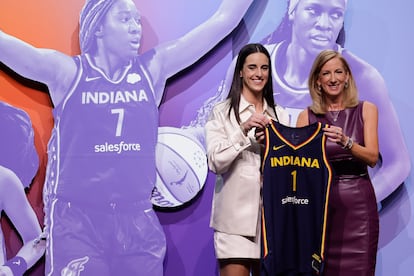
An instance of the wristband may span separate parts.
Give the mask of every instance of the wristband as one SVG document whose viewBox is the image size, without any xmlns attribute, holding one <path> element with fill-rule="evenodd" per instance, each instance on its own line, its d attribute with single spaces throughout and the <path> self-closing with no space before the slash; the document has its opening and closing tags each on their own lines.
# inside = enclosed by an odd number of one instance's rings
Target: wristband
<svg viewBox="0 0 414 276">
<path fill-rule="evenodd" d="M 10 259 L 2 266 L 7 266 L 10 268 L 13 273 L 13 275 L 22 276 L 25 272 L 27 269 L 27 264 L 24 258 L 23 258 L 19 256 L 16 256 L 11 259 Z"/>
</svg>

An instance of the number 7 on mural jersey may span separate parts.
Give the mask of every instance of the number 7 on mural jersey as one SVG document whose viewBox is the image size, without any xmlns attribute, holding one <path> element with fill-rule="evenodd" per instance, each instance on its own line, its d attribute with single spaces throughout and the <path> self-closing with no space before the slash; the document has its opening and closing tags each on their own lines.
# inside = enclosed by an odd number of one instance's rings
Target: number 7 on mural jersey
<svg viewBox="0 0 414 276">
<path fill-rule="evenodd" d="M 118 109 L 112 109 L 111 112 L 113 114 L 117 114 L 118 116 L 117 124 L 116 127 L 115 136 L 117 137 L 121 136 L 122 132 L 122 128 L 124 117 L 124 109 L 120 108 L 116 108 Z"/>
</svg>

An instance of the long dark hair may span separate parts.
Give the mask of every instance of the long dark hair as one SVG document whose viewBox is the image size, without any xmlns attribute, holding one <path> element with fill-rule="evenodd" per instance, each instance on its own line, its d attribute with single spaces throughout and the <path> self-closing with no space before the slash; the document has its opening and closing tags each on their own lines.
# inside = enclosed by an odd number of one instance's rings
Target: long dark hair
<svg viewBox="0 0 414 276">
<path fill-rule="evenodd" d="M 266 55 L 268 59 L 269 65 L 269 76 L 268 80 L 263 89 L 263 97 L 266 101 L 268 105 L 274 109 L 275 105 L 273 95 L 272 74 L 271 67 L 272 69 L 270 55 L 266 48 L 262 44 L 256 43 L 252 43 L 246 45 L 239 51 L 233 75 L 232 83 L 230 89 L 227 99 L 230 99 L 230 106 L 228 115 L 230 116 L 232 110 L 234 111 L 237 121 L 240 125 L 241 121 L 239 114 L 239 108 L 241 93 L 243 86 L 242 79 L 240 76 L 240 72 L 243 68 L 246 58 L 250 55 L 254 53 L 262 53 Z"/>
</svg>

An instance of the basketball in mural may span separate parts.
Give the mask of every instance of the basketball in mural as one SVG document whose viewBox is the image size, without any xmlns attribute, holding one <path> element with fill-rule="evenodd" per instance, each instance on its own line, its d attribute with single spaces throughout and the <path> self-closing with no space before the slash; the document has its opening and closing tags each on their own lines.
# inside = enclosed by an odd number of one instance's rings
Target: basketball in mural
<svg viewBox="0 0 414 276">
<path fill-rule="evenodd" d="M 156 156 L 157 178 L 155 188 L 153 192 L 151 200 L 154 205 L 161 207 L 174 207 L 179 206 L 189 201 L 196 196 L 203 187 L 208 173 L 207 160 L 204 148 L 195 140 L 179 131 L 179 129 L 171 127 L 159 127 L 158 142 L 156 148 Z"/>
</svg>

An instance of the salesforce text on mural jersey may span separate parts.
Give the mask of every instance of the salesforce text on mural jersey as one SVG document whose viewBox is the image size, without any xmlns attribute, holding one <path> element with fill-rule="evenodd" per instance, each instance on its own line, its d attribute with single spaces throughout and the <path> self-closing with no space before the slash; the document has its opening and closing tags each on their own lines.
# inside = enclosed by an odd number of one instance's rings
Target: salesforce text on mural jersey
<svg viewBox="0 0 414 276">
<path fill-rule="evenodd" d="M 122 141 L 118 143 L 110 143 L 106 142 L 103 144 L 98 144 L 94 146 L 94 151 L 97 153 L 109 153 L 114 152 L 118 154 L 120 154 L 123 152 L 140 151 L 142 146 L 138 143 L 126 143 Z"/>
</svg>

